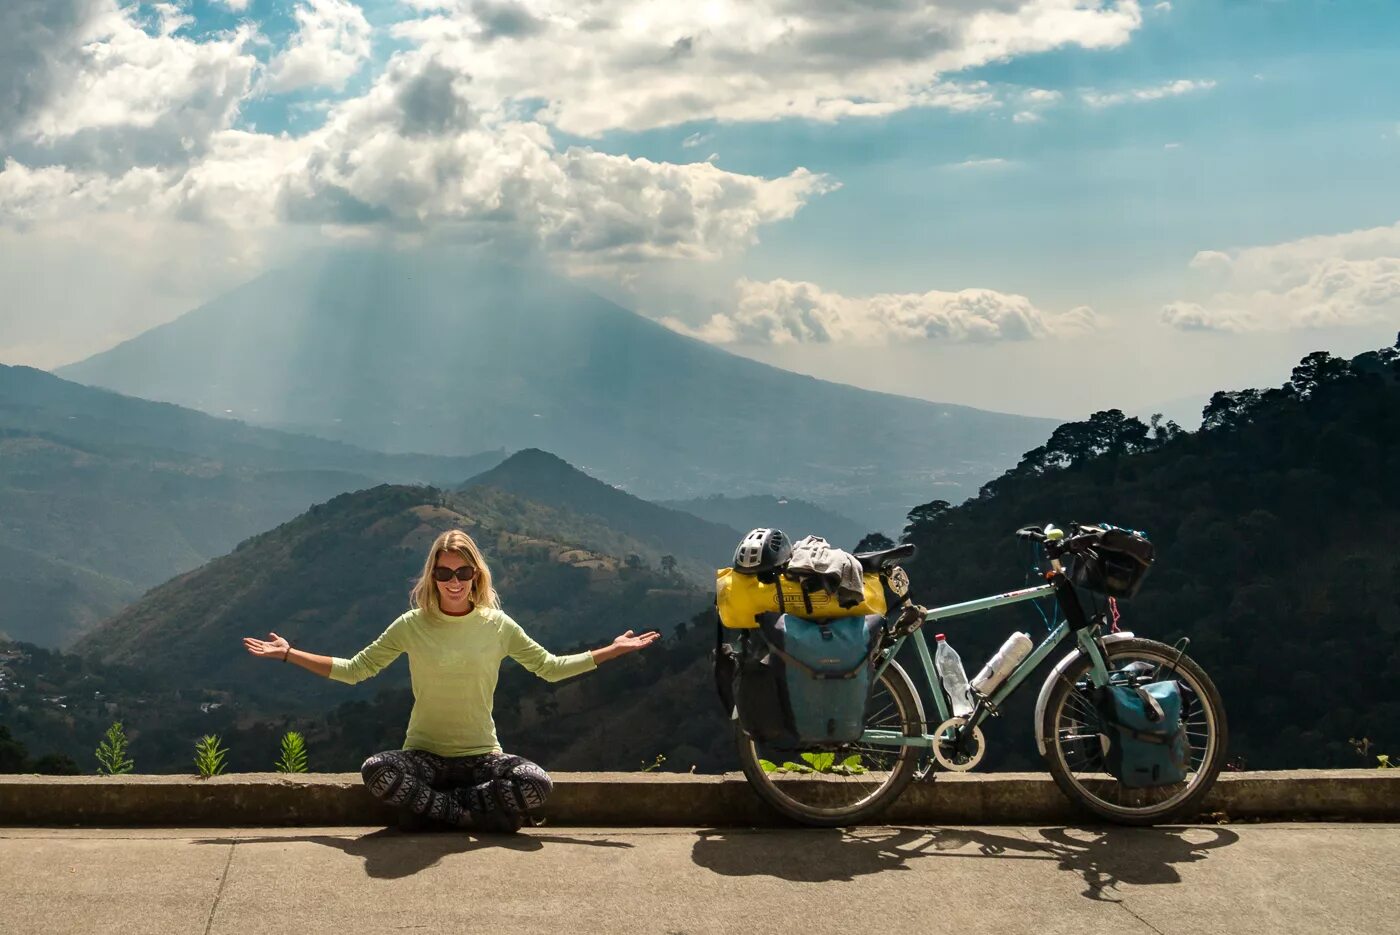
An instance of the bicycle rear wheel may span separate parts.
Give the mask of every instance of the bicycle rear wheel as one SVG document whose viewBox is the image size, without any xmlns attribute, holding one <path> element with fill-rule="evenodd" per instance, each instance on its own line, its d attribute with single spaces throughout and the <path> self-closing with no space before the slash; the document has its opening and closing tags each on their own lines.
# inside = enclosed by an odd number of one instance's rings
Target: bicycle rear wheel
<svg viewBox="0 0 1400 935">
<path fill-rule="evenodd" d="M 1141 825 L 1164 822 L 1176 815 L 1190 815 L 1200 806 L 1223 766 L 1228 739 L 1228 728 L 1223 703 L 1213 682 L 1197 663 L 1166 644 L 1144 639 L 1130 639 L 1106 644 L 1109 668 L 1117 669 L 1136 661 L 1147 662 L 1165 671 L 1175 663 L 1173 677 L 1181 683 L 1183 705 L 1181 717 L 1186 726 L 1189 748 L 1187 777 L 1182 783 L 1146 789 L 1124 787 L 1104 769 L 1099 738 L 1099 717 L 1088 695 L 1090 660 L 1082 656 L 1063 672 L 1049 694 L 1043 726 L 1048 770 L 1065 795 L 1100 816 L 1117 823 Z"/>
<path fill-rule="evenodd" d="M 917 770 L 921 747 L 878 745 L 859 741 L 833 748 L 787 749 L 756 742 L 735 722 L 740 762 L 745 776 L 760 798 L 785 816 L 808 825 L 828 827 L 852 824 L 871 818 L 893 802 L 913 778 Z M 915 738 L 923 733 L 924 721 L 921 703 L 907 673 L 895 662 L 889 663 L 873 688 L 865 722 L 866 729 L 896 731 Z"/>
</svg>

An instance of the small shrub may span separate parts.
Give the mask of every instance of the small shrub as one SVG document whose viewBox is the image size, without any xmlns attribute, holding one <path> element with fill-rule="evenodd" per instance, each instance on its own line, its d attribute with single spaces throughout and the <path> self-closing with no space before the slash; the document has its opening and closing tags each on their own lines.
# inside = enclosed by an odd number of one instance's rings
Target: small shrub
<svg viewBox="0 0 1400 935">
<path fill-rule="evenodd" d="M 304 773 L 308 771 L 307 754 L 303 735 L 295 731 L 288 731 L 283 736 L 281 742 L 281 757 L 275 765 L 276 772 L 293 773 Z"/>
<path fill-rule="evenodd" d="M 645 761 L 642 765 L 642 772 L 647 772 L 659 770 L 660 766 L 665 762 L 665 758 L 664 754 L 658 754 L 650 765 L 645 764 Z"/>
<path fill-rule="evenodd" d="M 225 768 L 224 760 L 228 751 L 220 747 L 220 738 L 216 735 L 206 735 L 196 742 L 194 760 L 199 778 L 206 779 L 212 776 L 221 774 Z"/>
<path fill-rule="evenodd" d="M 834 752 L 808 753 L 799 754 L 804 763 L 790 761 L 784 762 L 781 766 L 765 759 L 759 759 L 760 767 L 767 773 L 820 773 L 842 775 L 858 775 L 869 771 L 862 765 L 860 754 L 853 754 L 837 763 Z"/>
<path fill-rule="evenodd" d="M 121 722 L 114 722 L 108 729 L 104 738 L 94 752 L 99 763 L 98 774 L 115 775 L 133 772 L 134 763 L 126 754 L 128 743 Z"/>
</svg>

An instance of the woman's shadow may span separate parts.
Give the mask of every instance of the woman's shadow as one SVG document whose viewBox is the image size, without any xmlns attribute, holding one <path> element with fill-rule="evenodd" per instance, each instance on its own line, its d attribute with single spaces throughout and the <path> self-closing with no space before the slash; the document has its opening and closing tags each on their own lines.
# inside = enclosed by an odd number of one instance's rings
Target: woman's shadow
<svg viewBox="0 0 1400 935">
<path fill-rule="evenodd" d="M 249 844 L 314 843 L 337 849 L 348 855 L 363 858 L 365 874 L 373 878 L 395 879 L 408 876 L 434 866 L 446 857 L 492 848 L 529 852 L 542 850 L 548 843 L 609 848 L 632 848 L 632 844 L 604 839 L 587 839 L 532 832 L 514 834 L 456 831 L 402 832 L 391 827 L 358 836 L 326 834 L 282 835 L 264 835 L 244 837 L 196 839 L 193 843 L 243 846 Z"/>
<path fill-rule="evenodd" d="M 1138 885 L 1171 884 L 1181 882 L 1175 865 L 1205 860 L 1208 852 L 1237 842 L 1239 835 L 1221 828 L 1044 828 L 1025 837 L 967 829 L 894 828 L 746 830 L 710 829 L 698 832 L 691 859 L 698 865 L 725 876 L 769 875 L 796 882 L 852 881 L 859 876 L 889 870 L 906 870 L 910 860 L 931 857 L 951 858 L 1055 861 L 1060 869 L 1078 875 L 1087 886 L 1082 895 L 1093 900 L 1116 901 L 1112 892 L 1120 882 Z"/>
</svg>

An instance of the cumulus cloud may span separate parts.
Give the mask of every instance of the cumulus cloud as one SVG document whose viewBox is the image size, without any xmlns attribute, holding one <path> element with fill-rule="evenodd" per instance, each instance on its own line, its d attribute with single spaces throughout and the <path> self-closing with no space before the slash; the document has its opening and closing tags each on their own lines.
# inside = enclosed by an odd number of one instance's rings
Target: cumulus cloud
<svg viewBox="0 0 1400 935">
<path fill-rule="evenodd" d="M 1026 297 L 985 289 L 850 297 L 827 291 L 812 283 L 778 280 L 760 282 L 743 279 L 736 284 L 737 296 L 733 312 L 716 314 L 696 328 L 670 317 L 663 323 L 682 333 L 716 344 L 757 344 L 844 343 L 856 346 L 877 346 L 917 340 L 963 343 L 1042 339 L 1080 334 L 1096 329 L 1096 320 L 1091 308 L 1081 306 L 1060 314 L 1048 314 L 1035 307 Z"/>
<path fill-rule="evenodd" d="M 1095 108 L 1103 108 L 1131 102 L 1148 102 L 1213 89 L 1216 85 L 1215 80 L 1201 80 L 1179 79 L 1178 80 L 1155 86 L 1109 93 L 1092 90 L 1081 91 L 1081 99 L 1089 106 Z"/>
<path fill-rule="evenodd" d="M 789 217 L 837 183 L 797 166 L 768 178 L 723 171 L 709 159 L 676 165 L 556 143 L 557 133 L 589 135 L 707 121 L 827 120 L 886 114 L 912 107 L 973 108 L 999 106 L 998 93 L 982 82 L 954 80 L 961 69 L 1063 46 L 1103 48 L 1124 44 L 1142 22 L 1137 0 L 1003 0 L 933 5 L 915 0 L 856 6 L 845 0 L 718 0 L 680 5 L 631 0 L 600 0 L 584 7 L 564 0 L 408 0 L 399 7 L 413 16 L 388 31 L 398 47 L 360 94 L 325 105 L 324 123 L 295 137 L 236 129 L 240 107 L 251 98 L 320 87 L 342 92 L 370 59 L 372 29 L 351 0 L 298 0 L 293 37 L 266 55 L 255 24 L 215 34 L 190 30 L 185 8 L 168 2 L 140 7 L 125 0 L 9 0 L 0 17 L 0 131 L 7 139 L 0 175 L 0 224 L 67 224 L 89 213 L 136 213 L 250 229 L 292 224 L 419 233 L 436 229 L 542 248 L 581 265 L 623 264 L 655 259 L 711 259 L 741 252 L 768 225 Z M 1053 102 L 1056 92 L 1033 89 L 1016 105 L 1027 109 Z M 219 0 L 230 9 L 246 8 L 246 0 Z"/>
<path fill-rule="evenodd" d="M 1400 320 L 1400 224 L 1395 225 L 1231 251 L 1201 251 L 1191 260 L 1191 268 L 1210 279 L 1214 293 L 1200 301 L 1175 301 L 1162 308 L 1161 320 L 1176 329 L 1236 332 L 1286 330 L 1319 327 L 1361 325 Z"/>
<path fill-rule="evenodd" d="M 347 0 L 306 0 L 296 8 L 297 31 L 287 47 L 270 62 L 265 80 L 267 92 L 282 92 L 311 87 L 325 87 L 339 92 L 369 57 L 371 48 L 369 23 L 358 6 Z"/>
<path fill-rule="evenodd" d="M 422 44 L 492 87 L 498 97 L 546 101 L 542 119 L 573 135 L 594 136 L 612 130 L 639 130 L 700 120 L 763 121 L 792 117 L 829 121 L 854 116 L 879 116 L 914 107 L 941 107 L 963 110 L 996 105 L 996 96 L 984 83 L 955 83 L 944 76 L 993 61 L 1064 46 L 1100 48 L 1123 45 L 1142 22 L 1137 1 L 1068 3 L 1063 0 L 1006 0 L 993 4 L 933 4 L 912 0 L 866 5 L 840 0 L 712 0 L 699 4 L 658 4 L 634 0 L 604 0 L 584 8 L 563 0 L 537 0 L 529 5 L 528 27 L 511 30 L 507 42 L 477 6 L 454 5 L 443 12 L 397 25 L 395 35 Z"/>
<path fill-rule="evenodd" d="M 45 106 L 54 95 L 66 86 L 78 61 L 85 36 L 105 4 L 100 0 L 6 0 L 0 7 L 0 141 L 8 136 Z"/>
<path fill-rule="evenodd" d="M 62 77 L 47 84 L 40 105 L 34 96 L 13 129 L 11 151 L 33 162 L 121 170 L 133 166 L 187 161 L 202 151 L 211 135 L 229 125 L 250 85 L 256 62 L 248 47 L 253 33 L 249 27 L 198 41 L 174 34 L 189 19 L 172 5 L 157 5 L 157 29 L 150 33 L 135 20 L 136 9 L 118 6 L 113 0 L 98 0 L 76 34 L 79 45 L 74 51 L 60 40 L 61 56 L 49 60 L 61 63 Z M 7 73 L 12 66 L 0 58 L 0 72 Z"/>
</svg>

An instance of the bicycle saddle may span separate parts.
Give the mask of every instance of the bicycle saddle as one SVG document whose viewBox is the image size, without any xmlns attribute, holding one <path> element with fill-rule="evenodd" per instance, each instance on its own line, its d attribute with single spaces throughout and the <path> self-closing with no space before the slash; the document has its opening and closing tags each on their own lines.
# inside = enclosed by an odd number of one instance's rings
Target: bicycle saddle
<svg viewBox="0 0 1400 935">
<path fill-rule="evenodd" d="M 900 560 L 913 557 L 917 551 L 916 545 L 910 543 L 900 545 L 887 549 L 855 554 L 855 558 L 859 561 L 863 569 L 868 572 L 876 572 Z"/>
</svg>

